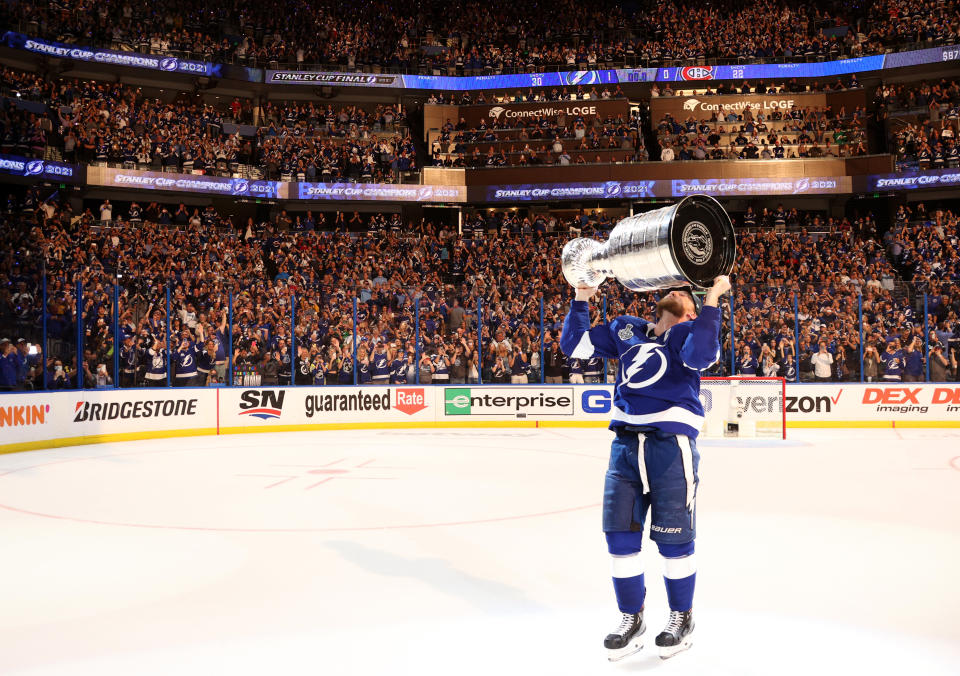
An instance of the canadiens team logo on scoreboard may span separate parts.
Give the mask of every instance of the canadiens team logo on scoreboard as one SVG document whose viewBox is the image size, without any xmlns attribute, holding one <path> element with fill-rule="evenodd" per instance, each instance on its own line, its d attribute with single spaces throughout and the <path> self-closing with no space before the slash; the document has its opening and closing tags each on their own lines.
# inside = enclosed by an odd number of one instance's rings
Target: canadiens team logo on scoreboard
<svg viewBox="0 0 960 676">
<path fill-rule="evenodd" d="M 713 80 L 713 68 L 710 66 L 689 66 L 681 69 L 679 73 L 681 79 L 687 81 L 694 81 Z"/>
</svg>

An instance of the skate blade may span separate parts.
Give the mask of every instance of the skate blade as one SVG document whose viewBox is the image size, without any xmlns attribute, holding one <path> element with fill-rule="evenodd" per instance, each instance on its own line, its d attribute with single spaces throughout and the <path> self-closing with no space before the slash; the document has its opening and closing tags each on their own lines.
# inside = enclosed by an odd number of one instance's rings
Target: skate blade
<svg viewBox="0 0 960 676">
<path fill-rule="evenodd" d="M 688 636 L 678 644 L 673 646 L 659 646 L 660 654 L 660 658 L 664 660 L 668 659 L 681 652 L 689 649 L 692 645 L 692 639 Z"/>
<path fill-rule="evenodd" d="M 620 649 L 607 649 L 609 661 L 614 662 L 619 661 L 638 652 L 643 648 L 644 644 L 642 636 L 636 635 L 628 645 Z"/>
</svg>

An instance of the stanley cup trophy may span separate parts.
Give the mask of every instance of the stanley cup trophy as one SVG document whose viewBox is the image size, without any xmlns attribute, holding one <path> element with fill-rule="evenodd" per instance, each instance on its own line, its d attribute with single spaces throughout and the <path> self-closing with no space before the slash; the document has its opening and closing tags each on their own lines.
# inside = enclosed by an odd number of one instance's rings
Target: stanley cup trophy
<svg viewBox="0 0 960 676">
<path fill-rule="evenodd" d="M 629 289 L 640 292 L 694 285 L 695 289 L 709 287 L 717 276 L 729 274 L 735 261 L 736 249 L 734 229 L 730 218 L 719 202 L 710 196 L 689 196 L 674 205 L 622 219 L 613 229 L 606 244 L 587 238 L 575 238 L 564 246 L 561 259 L 563 275 L 573 287 L 597 287 L 608 277 L 614 277 Z"/>
</svg>

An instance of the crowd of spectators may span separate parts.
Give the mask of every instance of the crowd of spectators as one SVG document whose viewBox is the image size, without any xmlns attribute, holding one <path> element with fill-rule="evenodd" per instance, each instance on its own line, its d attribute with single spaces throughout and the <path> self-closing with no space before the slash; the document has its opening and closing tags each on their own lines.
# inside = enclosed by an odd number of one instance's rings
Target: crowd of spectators
<svg viewBox="0 0 960 676">
<path fill-rule="evenodd" d="M 628 115 L 613 115 L 589 117 L 583 115 L 533 116 L 510 121 L 481 121 L 478 126 L 469 128 L 463 118 L 455 126 L 449 119 L 432 139 L 430 150 L 434 166 L 455 167 L 483 167 L 543 165 L 563 165 L 608 162 L 632 162 L 649 160 L 643 136 L 644 117 L 635 112 Z"/>
<path fill-rule="evenodd" d="M 877 88 L 874 98 L 874 105 L 886 121 L 889 131 L 889 151 L 894 155 L 898 169 L 936 169 L 960 166 L 960 148 L 957 144 L 957 135 L 960 130 L 960 83 L 944 80 L 931 84 L 925 81 L 915 85 L 885 84 Z"/>
<path fill-rule="evenodd" d="M 264 170 L 267 178 L 295 177 L 301 180 L 343 180 L 383 182 L 394 179 L 402 172 L 417 170 L 415 145 L 404 127 L 397 126 L 405 120 L 403 109 L 379 105 L 372 112 L 357 106 L 344 106 L 336 110 L 331 105 L 324 109 L 311 103 L 300 105 L 270 106 L 263 126 L 259 126 L 255 164 Z"/>
<path fill-rule="evenodd" d="M 5 99 L 0 116 L 3 152 L 42 157 L 48 145 L 57 151 L 62 159 L 72 162 L 103 163 L 148 169 L 228 175 L 237 171 L 241 165 L 251 165 L 267 179 L 395 181 L 401 172 L 416 170 L 416 151 L 406 125 L 406 114 L 401 105 L 324 105 L 291 101 L 254 107 L 249 100 L 236 99 L 220 108 L 182 94 L 170 102 L 146 95 L 141 89 L 124 84 L 72 79 L 52 81 L 10 69 L 0 70 L 0 82 L 6 91 L 16 90 L 20 97 L 46 105 L 46 115 L 18 109 L 10 99 Z"/>
<path fill-rule="evenodd" d="M 462 231 L 424 221 L 403 227 L 397 217 L 374 216 L 365 230 L 288 228 L 280 220 L 237 227 L 209 209 L 195 216 L 178 207 L 175 222 L 152 215 L 164 209 L 154 204 L 137 213 L 140 223 L 98 221 L 36 194 L 27 201 L 10 200 L 0 231 L 9 248 L 0 262 L 0 324 L 12 332 L 2 350 L 34 352 L 18 384 L 40 385 L 45 369 L 49 387 L 89 386 L 134 385 L 220 384 L 226 378 L 231 344 L 235 379 L 253 372 L 263 385 L 291 382 L 315 384 L 353 383 L 355 335 L 357 382 L 537 382 L 599 382 L 604 376 L 603 361 L 567 359 L 559 351 L 557 339 L 571 293 L 559 272 L 559 252 L 567 234 L 604 235 L 616 220 L 604 213 L 529 214 L 477 211 L 465 218 Z M 722 357 L 711 374 L 779 375 L 792 379 L 860 379 L 858 295 L 863 302 L 864 378 L 895 380 L 916 375 L 919 344 L 931 340 L 931 373 L 953 379 L 960 343 L 960 280 L 956 215 L 947 211 L 907 214 L 882 238 L 872 217 L 841 219 L 784 210 L 781 205 L 737 215 L 740 234 L 732 330 L 727 305 Z M 626 313 L 650 317 L 658 297 L 609 283 L 594 310 L 594 320 Z M 37 354 L 41 298 L 39 279 L 46 268 L 48 355 Z M 82 282 L 84 355 L 76 366 L 76 281 Z M 119 283 L 120 347 L 113 345 L 113 283 Z M 924 337 L 920 289 L 928 293 L 931 335 Z M 168 335 L 165 290 L 169 286 L 172 300 Z M 541 360 L 540 299 L 543 303 L 543 356 Z M 933 368 L 936 355 L 944 356 L 945 370 Z M 113 350 L 119 354 L 120 373 L 113 372 Z M 478 310 L 482 306 L 482 341 L 478 335 Z"/>
<path fill-rule="evenodd" d="M 275 64 L 294 67 L 314 64 L 347 69 L 442 70 L 453 75 L 562 68 L 580 70 L 605 67 L 689 63 L 708 59 L 731 63 L 762 59 L 820 60 L 882 52 L 887 49 L 930 44 L 948 44 L 958 39 L 955 2 L 912 4 L 899 0 L 853 6 L 833 0 L 813 0 L 799 4 L 766 0 L 749 5 L 725 0 L 707 5 L 670 0 L 627 5 L 609 0 L 586 4 L 565 0 L 553 3 L 547 12 L 541 6 L 498 0 L 446 0 L 346 3 L 318 0 L 297 4 L 243 0 L 225 6 L 169 0 L 110 0 L 92 5 L 85 0 L 49 0 L 0 4 L 2 22 L 35 37 L 135 51 L 189 55 L 206 60 L 264 66 Z"/>
<path fill-rule="evenodd" d="M 668 113 L 656 124 L 661 161 L 720 159 L 779 159 L 843 157 L 869 154 L 866 132 L 866 109 L 860 107 L 848 114 L 845 108 L 835 112 L 830 105 L 819 107 L 801 107 L 794 105 L 791 110 L 775 110 L 765 114 L 745 107 L 741 112 L 713 112 L 708 119 L 690 115 L 681 122 Z"/>
</svg>

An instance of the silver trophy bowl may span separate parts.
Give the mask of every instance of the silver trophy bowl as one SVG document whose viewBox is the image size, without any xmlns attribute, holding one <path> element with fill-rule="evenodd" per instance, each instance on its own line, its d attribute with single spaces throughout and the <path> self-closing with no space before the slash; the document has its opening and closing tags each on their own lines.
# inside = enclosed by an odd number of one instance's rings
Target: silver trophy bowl
<svg viewBox="0 0 960 676">
<path fill-rule="evenodd" d="M 603 243 L 587 238 L 577 238 L 570 241 L 563 248 L 561 259 L 563 276 L 574 287 L 596 287 L 609 277 L 615 278 L 628 288 L 639 292 L 688 286 L 708 288 L 717 276 L 730 274 L 736 258 L 736 243 L 733 225 L 729 216 L 718 201 L 708 196 L 688 196 L 674 205 L 622 219 L 613 229 L 607 242 Z"/>
</svg>

